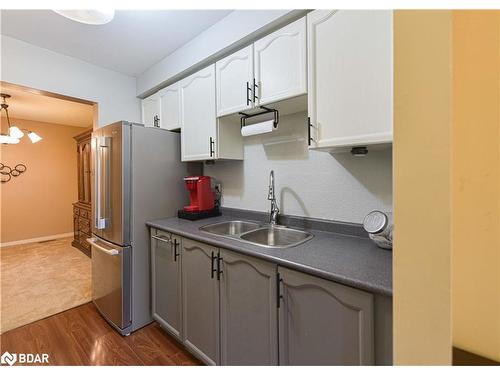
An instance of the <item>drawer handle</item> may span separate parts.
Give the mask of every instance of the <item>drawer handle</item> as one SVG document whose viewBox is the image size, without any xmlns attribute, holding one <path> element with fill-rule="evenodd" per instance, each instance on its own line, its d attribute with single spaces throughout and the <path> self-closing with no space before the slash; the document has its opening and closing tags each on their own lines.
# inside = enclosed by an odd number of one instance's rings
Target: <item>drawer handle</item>
<svg viewBox="0 0 500 375">
<path fill-rule="evenodd" d="M 111 249 L 107 249 L 97 244 L 96 240 L 92 238 L 87 238 L 87 240 L 86 241 L 99 250 L 109 255 L 114 256 L 119 255 L 119 251 L 117 250 Z"/>
</svg>

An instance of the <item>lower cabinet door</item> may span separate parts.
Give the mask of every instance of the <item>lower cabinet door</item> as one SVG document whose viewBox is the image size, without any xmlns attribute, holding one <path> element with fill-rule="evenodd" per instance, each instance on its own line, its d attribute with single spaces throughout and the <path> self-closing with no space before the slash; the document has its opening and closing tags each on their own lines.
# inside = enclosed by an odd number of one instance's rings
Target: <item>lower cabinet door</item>
<svg viewBox="0 0 500 375">
<path fill-rule="evenodd" d="M 217 278 L 216 259 L 218 255 L 218 249 L 209 245 L 183 238 L 182 243 L 182 259 L 183 313 L 183 330 L 185 346 L 199 358 L 209 365 L 220 364 L 219 355 L 219 282 Z"/>
<path fill-rule="evenodd" d="M 279 359 L 280 365 L 374 365 L 373 308 L 373 296 L 368 293 L 329 281 L 283 268 L 278 266 L 278 270 L 281 280 L 280 287 L 281 299 L 279 311 Z"/>
<path fill-rule="evenodd" d="M 247 257 L 224 249 L 220 249 L 221 264 L 220 289 L 221 361 L 222 365 L 278 365 L 277 344 L 277 298 L 276 289 L 277 266 L 259 259 Z"/>
<path fill-rule="evenodd" d="M 152 310 L 153 318 L 159 322 L 165 329 L 180 340 L 182 340 L 181 312 L 181 269 L 180 246 L 180 237 L 158 230 L 153 230 L 151 239 L 152 253 Z"/>
</svg>

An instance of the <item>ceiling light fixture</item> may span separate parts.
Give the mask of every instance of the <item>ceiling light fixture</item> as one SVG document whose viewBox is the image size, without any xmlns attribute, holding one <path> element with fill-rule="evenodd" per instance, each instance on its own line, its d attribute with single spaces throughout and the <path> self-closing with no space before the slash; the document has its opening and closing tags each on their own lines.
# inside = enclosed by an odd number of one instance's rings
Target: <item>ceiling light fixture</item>
<svg viewBox="0 0 500 375">
<path fill-rule="evenodd" d="M 112 21 L 115 15 L 115 11 L 110 9 L 98 9 L 88 10 L 77 10 L 71 9 L 73 10 L 52 10 L 62 16 L 72 20 L 78 22 L 90 25 L 101 25 L 106 24 Z"/>
<path fill-rule="evenodd" d="M 23 137 L 24 135 L 24 133 L 16 126 L 14 125 L 9 128 L 9 134 L 11 137 L 19 139 Z"/>
<path fill-rule="evenodd" d="M 8 109 L 9 105 L 7 104 L 6 100 L 12 96 L 8 94 L 0 93 L 2 100 L 0 111 L 5 110 L 8 127 L 8 133 L 0 133 L 0 144 L 17 144 L 20 142 L 20 138 L 24 137 L 24 132 L 28 132 L 28 136 L 33 144 L 43 139 L 39 135 L 29 130 L 24 129 L 20 129 L 15 125 L 11 125 Z"/>
<path fill-rule="evenodd" d="M 42 140 L 42 137 L 41 137 L 37 134 L 31 131 L 29 131 L 28 136 L 32 142 L 32 143 L 36 143 L 41 140 Z"/>
</svg>

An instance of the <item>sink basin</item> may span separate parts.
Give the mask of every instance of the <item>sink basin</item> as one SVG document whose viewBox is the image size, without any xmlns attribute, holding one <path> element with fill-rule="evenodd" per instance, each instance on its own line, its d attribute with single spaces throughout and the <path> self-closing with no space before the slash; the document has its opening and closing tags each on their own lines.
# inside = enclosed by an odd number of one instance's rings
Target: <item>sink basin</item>
<svg viewBox="0 0 500 375">
<path fill-rule="evenodd" d="M 283 227 L 269 226 L 248 232 L 241 235 L 239 239 L 261 246 L 273 248 L 285 248 L 295 246 L 304 242 L 312 238 L 313 235 L 304 231 Z"/>
<path fill-rule="evenodd" d="M 233 236 L 239 235 L 239 234 L 254 230 L 260 227 L 260 224 L 252 222 L 242 221 L 227 221 L 213 224 L 205 225 L 199 229 L 213 234 Z"/>
</svg>

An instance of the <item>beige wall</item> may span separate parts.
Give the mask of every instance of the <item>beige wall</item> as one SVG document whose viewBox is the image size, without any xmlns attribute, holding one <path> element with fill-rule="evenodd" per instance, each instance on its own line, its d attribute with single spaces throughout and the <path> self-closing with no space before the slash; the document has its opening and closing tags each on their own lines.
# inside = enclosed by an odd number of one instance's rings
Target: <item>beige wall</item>
<svg viewBox="0 0 500 375">
<path fill-rule="evenodd" d="M 495 360 L 500 360 L 500 11 L 397 11 L 395 15 L 395 67 L 394 212 L 396 224 L 394 252 L 394 356 L 395 364 L 450 364 L 452 345 Z"/>
<path fill-rule="evenodd" d="M 10 182 L 1 185 L 1 242 L 4 243 L 71 232 L 73 228 L 72 215 L 72 203 L 77 200 L 77 170 L 76 144 L 72 136 L 84 132 L 85 128 L 58 125 L 24 120 L 11 119 L 18 127 L 31 129 L 43 137 L 43 141 L 33 144 L 25 136 L 18 145 L 1 145 L 1 163 L 11 166 L 20 163 L 27 165 L 27 171 L 17 178 L 12 178 Z M 2 130 L 6 127 L 2 117 Z"/>
<path fill-rule="evenodd" d="M 451 123 L 451 11 L 396 11 L 394 17 L 394 54 L 395 64 L 393 172 L 394 180 L 394 211 L 395 227 L 393 256 L 394 314 L 394 363 L 398 365 L 446 365 L 451 363 L 451 293 L 450 289 L 451 257 L 451 217 L 450 213 L 451 173 L 450 149 Z"/>
<path fill-rule="evenodd" d="M 453 251 L 452 294 L 453 342 L 455 346 L 495 360 L 500 361 L 500 11 L 453 11 L 453 18 L 453 170 Z"/>
</svg>

